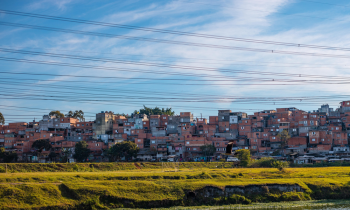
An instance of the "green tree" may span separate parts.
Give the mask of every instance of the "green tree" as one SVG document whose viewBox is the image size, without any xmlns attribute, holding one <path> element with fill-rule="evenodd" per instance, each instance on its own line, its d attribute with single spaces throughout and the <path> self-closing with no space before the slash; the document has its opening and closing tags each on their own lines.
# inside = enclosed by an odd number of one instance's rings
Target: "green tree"
<svg viewBox="0 0 350 210">
<path fill-rule="evenodd" d="M 211 144 L 204 144 L 206 145 L 202 145 L 200 148 L 200 151 L 201 149 L 203 155 L 208 158 L 207 159 L 207 161 L 209 156 L 213 156 L 216 151 L 216 148 Z"/>
<path fill-rule="evenodd" d="M 58 111 L 51 111 L 49 114 L 49 116 L 55 116 L 57 118 L 63 118 L 64 116 L 64 114 L 57 110 Z"/>
<path fill-rule="evenodd" d="M 288 132 L 288 130 L 284 130 L 278 134 L 277 137 L 279 137 L 281 141 L 281 149 L 284 156 L 284 151 L 286 146 L 288 142 L 288 139 L 292 138 L 291 137 Z"/>
<path fill-rule="evenodd" d="M 130 141 L 123 141 L 123 142 L 115 144 L 110 148 L 108 153 L 111 159 L 115 161 L 117 159 L 124 157 L 128 160 L 133 157 L 136 158 L 138 153 L 139 149 L 135 143 Z"/>
<path fill-rule="evenodd" d="M 12 162 L 13 160 L 17 160 L 17 153 L 13 151 L 9 152 L 6 152 L 4 147 L 1 147 L 0 150 L 0 159 L 3 159 L 3 162 L 8 163 Z"/>
<path fill-rule="evenodd" d="M 69 155 L 73 152 L 68 148 L 62 148 L 62 154 L 63 154 L 62 158 L 62 162 L 68 162 L 68 159 Z"/>
<path fill-rule="evenodd" d="M 0 124 L 4 125 L 5 123 L 5 119 L 2 113 L 0 111 Z"/>
<path fill-rule="evenodd" d="M 4 147 L 0 147 L 0 158 L 1 160 L 4 156 L 5 152 L 5 148 Z"/>
<path fill-rule="evenodd" d="M 135 110 L 133 114 L 138 114 L 155 115 L 168 115 L 172 116 L 176 113 L 173 111 L 172 112 L 172 108 L 168 108 L 164 109 L 164 108 L 161 109 L 157 107 L 153 108 L 146 107 L 144 104 L 144 108 L 139 110 L 140 111 Z"/>
<path fill-rule="evenodd" d="M 40 154 L 43 150 L 47 151 L 51 151 L 49 150 L 53 147 L 52 146 L 49 141 L 48 139 L 39 139 L 37 140 L 33 143 L 32 148 L 34 148 L 40 152 Z"/>
<path fill-rule="evenodd" d="M 88 143 L 87 145 L 86 141 L 81 141 L 77 143 L 76 142 L 75 149 L 75 153 L 73 157 L 79 162 L 82 162 L 86 160 L 89 156 L 91 152 L 91 151 L 92 150 L 88 149 Z"/>
<path fill-rule="evenodd" d="M 43 150 L 48 151 L 52 148 L 52 146 L 49 141 L 48 139 L 39 139 L 37 140 L 33 143 L 32 148 L 36 149 L 37 153 L 38 153 L 38 157 L 40 158 Z"/>
<path fill-rule="evenodd" d="M 283 169 L 289 167 L 289 163 L 288 162 L 284 162 L 279 160 L 274 160 L 272 163 L 272 167 L 276 168 L 280 171 L 281 171 L 285 170 Z"/>
<path fill-rule="evenodd" d="M 83 121 L 85 121 L 84 114 L 85 113 L 81 110 L 76 110 L 73 112 L 74 111 L 70 111 L 64 116 L 73 118 L 78 119 L 82 122 Z"/>
<path fill-rule="evenodd" d="M 17 161 L 17 157 L 18 157 L 16 152 L 14 151 L 10 151 L 12 152 L 5 152 L 3 159 L 4 162 L 6 163 L 10 163 L 14 161 Z"/>
<path fill-rule="evenodd" d="M 251 157 L 250 150 L 246 149 L 239 149 L 241 150 L 236 150 L 237 156 L 240 161 L 240 165 L 244 167 L 248 167 L 251 161 Z"/>
<path fill-rule="evenodd" d="M 51 160 L 52 161 L 56 159 L 57 155 L 54 151 L 51 151 L 49 155 L 49 157 Z"/>
</svg>

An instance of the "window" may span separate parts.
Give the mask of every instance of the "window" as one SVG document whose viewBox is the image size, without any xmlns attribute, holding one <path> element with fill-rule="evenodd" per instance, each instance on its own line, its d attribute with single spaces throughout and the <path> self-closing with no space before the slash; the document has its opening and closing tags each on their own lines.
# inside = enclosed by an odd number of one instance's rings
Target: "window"
<svg viewBox="0 0 350 210">
<path fill-rule="evenodd" d="M 280 122 L 280 119 L 276 120 L 279 122 Z"/>
<path fill-rule="evenodd" d="M 276 129 L 276 131 L 279 131 L 279 129 Z"/>
<path fill-rule="evenodd" d="M 221 118 L 224 119 L 224 116 Z"/>
<path fill-rule="evenodd" d="M 141 142 L 141 139 L 138 139 L 138 142 Z"/>
<path fill-rule="evenodd" d="M 270 130 L 273 131 L 273 129 Z"/>
<path fill-rule="evenodd" d="M 82 137 L 78 137 L 79 141 L 81 138 Z"/>
<path fill-rule="evenodd" d="M 57 119 L 54 120 L 57 121 Z"/>
<path fill-rule="evenodd" d="M 143 124 L 146 124 L 146 122 L 143 122 Z"/>
<path fill-rule="evenodd" d="M 150 142 L 153 144 L 155 144 L 155 141 Z"/>
<path fill-rule="evenodd" d="M 245 122 L 246 123 L 248 123 L 247 119 Z"/>
<path fill-rule="evenodd" d="M 99 144 L 96 144 L 96 146 L 99 146 Z"/>
<path fill-rule="evenodd" d="M 190 148 L 187 148 L 188 151 L 190 151 Z"/>
<path fill-rule="evenodd" d="M 81 125 L 84 126 L 84 124 Z"/>
<path fill-rule="evenodd" d="M 163 117 L 163 119 L 166 119 L 166 117 Z"/>
<path fill-rule="evenodd" d="M 197 150 L 197 148 L 193 148 L 193 150 Z"/>
<path fill-rule="evenodd" d="M 46 135 L 43 135 L 43 137 L 46 137 Z"/>
<path fill-rule="evenodd" d="M 296 129 L 293 129 L 293 131 L 296 131 Z"/>
<path fill-rule="evenodd" d="M 255 139 L 254 142 L 257 142 L 257 139 Z"/>
<path fill-rule="evenodd" d="M 342 135 L 338 134 L 337 133 L 337 137 L 340 137 Z"/>
<path fill-rule="evenodd" d="M 191 142 L 186 142 L 186 144 L 189 144 Z"/>
<path fill-rule="evenodd" d="M 244 126 L 242 126 L 241 129 L 244 130 Z"/>
<path fill-rule="evenodd" d="M 267 134 L 263 134 L 263 136 L 267 136 Z"/>
<path fill-rule="evenodd" d="M 312 141 L 315 141 L 315 139 L 312 139 Z"/>
<path fill-rule="evenodd" d="M 256 149 L 256 146 L 251 147 L 254 149 Z"/>
<path fill-rule="evenodd" d="M 165 125 L 167 125 L 167 122 L 165 122 Z"/>
<path fill-rule="evenodd" d="M 339 127 L 336 127 L 336 130 L 339 130 Z"/>
<path fill-rule="evenodd" d="M 226 128 L 226 131 L 229 131 L 229 128 Z"/>
<path fill-rule="evenodd" d="M 272 137 L 272 139 L 275 139 L 277 137 Z"/>
<path fill-rule="evenodd" d="M 57 127 L 58 125 L 59 124 L 54 125 Z"/>
<path fill-rule="evenodd" d="M 61 121 L 63 122 L 63 118 Z"/>
<path fill-rule="evenodd" d="M 324 139 L 321 139 L 321 141 L 324 141 Z"/>
<path fill-rule="evenodd" d="M 217 148 L 217 151 L 220 151 L 220 148 Z"/>
<path fill-rule="evenodd" d="M 170 117 L 169 120 L 172 120 L 172 117 Z"/>
<path fill-rule="evenodd" d="M 305 116 L 304 114 L 304 118 L 307 118 L 306 114 Z"/>
<path fill-rule="evenodd" d="M 208 131 L 205 131 L 205 133 L 208 133 Z"/>
</svg>

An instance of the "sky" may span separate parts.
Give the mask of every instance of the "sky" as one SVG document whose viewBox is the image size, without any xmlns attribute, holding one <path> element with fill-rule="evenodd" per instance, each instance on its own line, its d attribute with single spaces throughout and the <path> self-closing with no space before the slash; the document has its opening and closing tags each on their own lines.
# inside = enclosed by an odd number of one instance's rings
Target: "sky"
<svg viewBox="0 0 350 210">
<path fill-rule="evenodd" d="M 104 111 L 129 114 L 145 106 L 150 107 L 171 108 L 177 113 L 191 111 L 195 117 L 205 117 L 217 115 L 217 110 L 229 109 L 235 112 L 240 111 L 252 114 L 257 111 L 288 107 L 294 107 L 307 111 L 317 110 L 322 104 L 328 104 L 333 108 L 337 108 L 340 101 L 349 100 L 350 56 L 350 5 L 348 1 L 342 0 L 333 1 L 327 0 L 220 0 L 216 1 L 202 0 L 195 1 L 191 0 L 139 0 L 117 1 L 99 0 L 93 1 L 71 0 L 1 0 L 0 6 L 0 29 L 0 110 L 6 119 L 6 123 L 37 120 L 52 110 L 59 110 L 63 113 L 73 110 L 84 110 L 87 120 L 94 120 L 95 114 Z M 32 17 L 27 14 L 79 19 L 80 23 Z M 83 24 L 81 20 L 123 25 L 123 27 L 111 27 L 93 24 Z M 193 35 L 152 32 L 148 28 L 189 33 Z M 28 16 L 9 14 L 9 12 L 25 12 Z"/>
</svg>

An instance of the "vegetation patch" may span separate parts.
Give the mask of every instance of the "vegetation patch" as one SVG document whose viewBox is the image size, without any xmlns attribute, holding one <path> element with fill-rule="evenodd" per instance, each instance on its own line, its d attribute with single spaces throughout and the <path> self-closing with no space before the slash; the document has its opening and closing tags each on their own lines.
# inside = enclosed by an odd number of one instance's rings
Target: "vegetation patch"
<svg viewBox="0 0 350 210">
<path fill-rule="evenodd" d="M 328 199 L 350 199 L 350 168 L 341 167 L 327 168 L 289 168 L 282 171 L 275 168 L 229 168 L 215 169 L 206 168 L 188 169 L 178 172 L 161 172 L 161 169 L 155 168 L 147 170 L 136 169 L 132 170 L 108 171 L 109 172 L 97 171 L 103 167 L 99 164 L 92 165 L 87 163 L 85 164 L 68 164 L 75 172 L 55 172 L 8 173 L 0 175 L 0 209 L 74 209 L 143 208 L 157 208 L 177 206 L 198 206 L 205 205 L 209 206 L 241 204 L 246 205 L 251 205 L 255 203 L 264 203 L 294 201 L 300 201 L 307 202 L 311 200 Z M 123 163 L 114 164 L 109 163 L 106 167 L 130 167 L 135 164 Z M 56 169 L 65 168 L 64 164 L 50 165 Z M 150 163 L 153 168 L 158 166 Z M 94 168 L 94 173 L 89 169 Z"/>
</svg>

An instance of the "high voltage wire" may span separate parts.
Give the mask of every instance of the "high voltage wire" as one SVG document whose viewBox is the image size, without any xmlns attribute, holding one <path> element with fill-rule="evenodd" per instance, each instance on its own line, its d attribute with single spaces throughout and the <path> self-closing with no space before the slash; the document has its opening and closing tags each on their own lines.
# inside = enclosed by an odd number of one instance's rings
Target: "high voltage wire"
<svg viewBox="0 0 350 210">
<path fill-rule="evenodd" d="M 187 81 L 199 82 L 206 81 L 214 81 L 212 82 L 228 81 L 237 82 L 235 83 L 226 83 L 214 84 L 210 83 L 204 85 L 217 86 L 223 85 L 226 86 L 249 85 L 299 85 L 328 84 L 337 84 L 341 85 L 350 83 L 349 79 L 337 80 L 286 80 L 264 81 L 267 82 L 275 82 L 274 84 L 270 83 L 247 83 L 245 82 L 250 82 L 255 80 L 247 80 L 249 79 L 241 80 L 197 80 L 175 79 L 159 79 L 160 80 L 166 80 Z M 94 78 L 96 79 L 104 77 L 92 76 L 85 75 L 83 76 L 69 75 L 65 75 L 37 73 L 13 72 L 0 72 L 0 74 L 17 74 L 21 75 L 54 76 L 61 76 L 89 78 Z M 203 83 L 195 83 L 191 84 L 187 83 L 168 83 L 170 82 L 162 83 L 158 82 L 157 85 L 196 85 L 203 86 Z M 115 78 L 122 79 L 127 79 L 131 80 L 134 78 L 115 77 L 111 77 L 107 79 Z M 149 83 L 142 83 L 136 82 L 138 83 L 122 83 L 125 84 L 154 84 L 153 82 Z M 135 79 L 152 80 L 157 80 L 157 79 L 147 78 L 137 78 Z M 63 81 L 59 80 L 41 79 L 44 81 Z M 40 79 L 22 79 L 27 80 L 41 81 Z M 95 82 L 98 83 L 110 83 L 115 84 L 115 82 L 109 82 Z M 64 82 L 80 82 L 78 81 L 70 81 L 68 80 Z M 1 79 L 0 77 L 0 82 L 5 83 L 1 81 L 7 78 Z M 244 83 L 236 83 L 244 81 Z M 18 80 L 22 80 L 19 77 Z"/>
<path fill-rule="evenodd" d="M 80 53 L 95 54 L 106 54 L 108 55 L 127 56 L 150 57 L 162 58 L 163 60 L 160 61 L 164 61 L 164 59 L 169 59 L 190 60 L 196 60 L 201 61 L 201 63 L 210 64 L 216 64 L 235 65 L 256 66 L 280 67 L 288 67 L 309 68 L 330 68 L 328 67 L 321 67 L 324 66 L 329 66 L 340 65 L 338 64 L 317 64 L 311 63 L 313 64 L 305 63 L 298 63 L 282 62 L 284 63 L 278 62 L 268 62 L 260 61 L 257 63 L 280 64 L 290 64 L 294 66 L 280 66 L 262 65 L 256 65 L 243 63 L 245 62 L 252 63 L 256 61 L 248 61 L 250 60 L 245 61 L 229 60 L 216 59 L 206 58 L 184 57 L 177 57 L 161 56 L 147 55 L 147 56 L 139 54 L 128 54 L 112 53 L 100 52 L 84 51 L 70 50 L 66 50 L 50 48 L 24 47 L 30 49 L 55 51 L 70 52 Z M 202 62 L 204 61 L 213 61 L 234 62 L 239 62 L 237 63 L 212 63 Z M 4 46 L 4 45 L 0 48 L 15 49 L 17 47 L 10 46 Z M 318 66 L 316 67 L 295 66 L 296 65 Z M 112 59 L 114 58 L 107 57 L 103 57 L 108 59 Z M 190 61 L 186 61 L 186 63 L 188 63 L 192 61 Z M 344 69 L 350 69 L 350 68 L 341 68 Z M 193 63 L 197 63 L 199 62 L 191 62 Z M 17 48 L 19 51 L 18 46 Z"/>
<path fill-rule="evenodd" d="M 275 84 L 269 83 L 247 83 L 245 82 L 258 81 L 262 82 L 264 80 L 249 80 L 246 78 L 242 80 L 232 80 L 234 79 L 228 80 L 198 80 L 176 79 L 164 79 L 142 78 L 116 77 L 104 77 L 89 75 L 75 75 L 55 74 L 37 73 L 15 72 L 0 72 L 0 74 L 7 74 L 24 75 L 47 76 L 59 76 L 66 77 L 89 78 L 93 78 L 98 79 L 102 78 L 109 79 L 117 79 L 134 80 L 132 79 L 141 80 L 156 80 L 160 81 L 167 80 L 174 81 L 172 80 L 179 81 L 189 81 L 196 82 L 209 81 L 215 82 L 228 81 L 237 82 L 235 83 L 215 84 L 210 83 L 205 85 L 219 86 L 222 85 L 236 86 L 237 85 L 299 85 L 328 84 L 337 84 L 341 85 L 350 83 L 349 79 L 343 78 L 345 79 L 327 80 L 281 80 L 283 79 L 277 80 L 267 80 L 264 82 L 272 82 Z M 196 83 L 192 84 L 186 83 L 161 83 L 159 82 L 156 84 L 161 85 L 198 85 L 202 86 L 202 83 Z M 155 84 L 153 83 L 141 83 L 137 82 L 131 84 Z M 22 79 L 27 80 L 42 81 L 40 79 Z M 45 81 L 63 81 L 61 80 L 44 80 Z M 104 82 L 105 83 L 110 83 L 115 84 L 115 82 L 108 82 Z M 76 82 L 74 81 L 65 81 L 68 82 Z M 243 81 L 245 83 L 237 83 Z M 0 82 L 1 80 L 3 78 L 0 78 Z M 80 81 L 75 81 L 78 82 Z M 100 82 L 95 82 L 98 83 Z M 125 84 L 127 83 L 122 83 Z"/>
<path fill-rule="evenodd" d="M 108 27 L 114 27 L 128 29 L 145 31 L 170 34 L 197 37 L 224 40 L 237 41 L 262 44 L 277 45 L 297 47 L 310 48 L 315 49 L 338 50 L 350 51 L 350 48 L 345 48 L 329 46 L 311 45 L 297 43 L 279 42 L 263 40 L 251 39 L 232 37 L 221 36 L 205 34 L 185 32 L 179 31 L 159 29 L 152 28 L 146 27 L 142 27 L 127 25 L 107 23 L 105 22 L 92 21 L 77 19 L 62 17 L 53 16 L 30 13 L 21 12 L 6 10 L 0 10 L 0 13 L 30 17 L 36 18 L 40 18 L 54 20 L 70 22 L 87 24 L 92 25 L 96 25 Z"/>
<path fill-rule="evenodd" d="M 72 55 L 68 54 L 47 53 L 31 51 L 19 50 L 13 50 L 4 48 L 0 48 L 0 51 L 12 53 L 27 54 L 32 55 L 36 55 L 49 57 L 64 58 L 88 61 L 94 61 L 112 63 L 143 66 L 159 67 L 163 67 L 179 69 L 185 69 L 205 71 L 218 72 L 223 73 L 221 72 L 238 73 L 249 74 L 272 75 L 277 76 L 310 77 L 315 77 L 328 79 L 331 78 L 345 78 L 343 77 L 339 77 L 324 75 L 297 74 L 297 73 L 292 74 L 290 73 L 282 73 L 270 72 L 254 71 L 240 70 L 220 68 L 215 68 L 192 66 L 176 65 L 159 63 L 147 62 L 141 62 L 125 60 L 112 59 L 108 59 L 96 57 Z M 84 66 L 80 64 L 71 64 L 55 62 L 35 60 L 23 59 L 3 57 L 0 57 L 0 60 L 13 61 L 25 62 L 32 63 L 38 63 L 58 65 L 76 65 L 81 66 L 87 68 L 90 66 Z M 98 68 L 102 69 L 104 68 L 108 69 L 108 67 L 104 67 L 94 66 L 94 68 Z M 128 71 L 139 71 L 141 70 L 129 69 L 123 69 Z M 209 76 L 213 77 L 216 75 L 211 75 Z"/>
<path fill-rule="evenodd" d="M 167 98 L 165 97 L 157 98 L 153 96 L 149 97 L 139 96 L 134 96 L 137 95 L 143 95 L 143 93 L 137 93 L 125 95 L 117 94 L 114 95 L 97 93 L 95 94 L 92 92 L 80 92 L 72 91 L 68 92 L 62 91 L 55 91 L 44 89 L 46 90 L 30 90 L 30 94 L 31 93 L 41 91 L 45 92 L 46 91 L 51 93 L 49 94 L 57 93 L 64 96 L 68 96 L 67 94 L 78 96 L 88 95 L 89 96 L 99 96 L 99 98 L 103 97 L 107 97 L 108 99 L 115 98 L 119 95 L 119 98 L 124 98 L 124 96 L 128 96 L 128 99 L 141 99 L 145 98 L 160 99 L 164 100 L 167 99 L 187 99 L 187 97 L 175 98 Z M 262 97 L 246 97 L 238 96 L 234 97 L 230 96 L 221 97 L 217 96 L 218 97 L 206 97 L 206 99 L 225 100 L 231 99 L 236 101 L 240 99 L 243 99 L 248 100 L 246 99 L 257 101 L 260 99 L 269 100 L 305 100 L 325 99 L 334 98 L 340 98 L 344 97 L 348 98 L 350 95 L 334 95 L 330 96 L 310 96 L 288 97 L 266 97 L 268 96 Z M 3 88 L 4 92 L 7 93 L 16 93 L 16 97 L 22 95 L 17 93 L 24 93 L 26 90 L 29 91 L 28 89 L 14 88 Z M 192 96 L 191 99 L 196 100 L 199 98 L 203 98 L 203 96 L 198 96 L 198 98 L 196 98 Z M 164 93 L 163 96 L 172 95 L 169 93 Z M 149 92 L 150 96 L 153 92 Z M 28 97 L 28 94 L 23 95 Z M 56 86 L 55 86 L 51 88 L 56 88 Z M 11 91 L 7 91 L 7 89 L 9 90 Z"/>
<path fill-rule="evenodd" d="M 260 100 L 268 100 L 272 101 L 283 100 L 301 100 L 305 101 L 308 100 L 323 99 L 336 98 L 349 97 L 350 95 L 332 95 L 330 96 L 310 96 L 288 97 L 248 97 L 236 96 L 238 97 L 227 96 L 218 98 L 216 97 L 213 98 L 209 97 L 205 98 L 217 101 L 218 100 L 235 100 L 235 102 L 240 99 L 257 101 Z M 95 94 L 89 90 L 90 89 L 83 87 L 90 92 L 85 93 L 72 91 L 68 92 L 60 91 L 51 91 L 50 89 L 50 94 L 57 92 L 61 95 L 66 93 L 71 94 L 77 98 L 80 96 L 87 95 L 90 97 L 97 95 L 97 96 L 111 98 L 115 98 L 116 95 L 99 94 Z M 64 87 L 57 85 L 52 85 L 48 86 L 43 84 L 42 87 L 45 87 L 45 90 L 52 88 L 56 89 L 58 88 L 65 89 L 69 89 L 80 90 L 81 87 L 77 86 L 68 86 Z M 133 99 L 149 98 L 154 99 L 159 99 L 163 100 L 168 99 L 163 97 L 157 98 L 153 96 L 151 97 L 147 97 L 143 96 L 141 97 L 134 93 L 132 94 L 124 95 L 128 96 L 128 100 Z M 21 93 L 15 96 L 20 96 L 27 89 L 12 88 L 11 87 L 12 91 L 6 91 L 6 87 L 4 93 Z M 186 97 L 182 97 L 180 98 L 169 98 L 172 99 L 186 99 Z M 124 99 L 124 96 L 118 93 L 117 95 Z M 19 84 L 13 83 L 7 83 L 16 86 Z M 198 98 L 191 97 L 192 100 L 198 100 Z M 99 89 L 92 88 L 95 91 L 99 91 Z M 164 93 L 164 95 L 168 95 L 171 93 Z M 112 90 L 108 90 L 111 92 L 116 93 Z M 22 96 L 31 96 L 26 94 Z M 13 90 L 19 90 L 19 92 L 14 91 Z M 33 92 L 33 90 L 29 90 L 27 91 Z M 21 85 L 24 86 L 31 86 L 29 85 Z M 37 91 L 44 91 L 42 90 L 34 90 Z M 150 91 L 149 94 L 153 94 Z M 54 97 L 52 94 L 50 97 Z M 203 98 L 201 95 L 199 98 Z"/>
<path fill-rule="evenodd" d="M 292 55 L 307 56 L 326 57 L 333 58 L 350 58 L 350 56 L 346 55 L 325 54 L 315 53 L 300 52 L 288 51 L 277 50 L 261 49 L 255 48 L 237 47 L 221 45 L 207 44 L 189 42 L 177 41 L 166 40 L 162 39 L 158 39 L 139 37 L 126 36 L 120 35 L 116 35 L 104 33 L 91 32 L 67 29 L 63 29 L 50 27 L 39 26 L 23 24 L 12 23 L 6 22 L 0 22 L 0 25 L 4 25 L 9 26 L 26 28 L 43 30 L 61 32 L 67 33 L 80 34 L 92 36 L 96 36 L 112 38 L 116 38 L 130 40 L 143 41 L 160 43 L 169 44 L 189 46 L 209 48 L 219 49 L 234 50 L 242 51 L 257 52 L 276 54 Z"/>
</svg>

